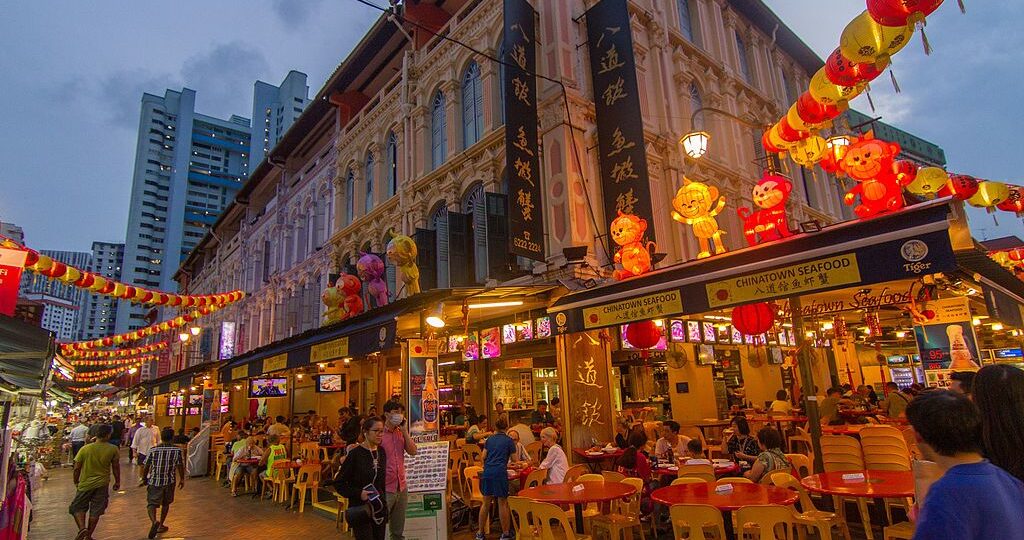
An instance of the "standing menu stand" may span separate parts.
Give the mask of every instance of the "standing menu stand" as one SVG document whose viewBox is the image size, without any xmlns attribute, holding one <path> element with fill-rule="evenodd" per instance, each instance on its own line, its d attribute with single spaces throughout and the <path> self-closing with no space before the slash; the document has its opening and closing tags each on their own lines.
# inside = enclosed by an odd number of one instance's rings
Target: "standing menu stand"
<svg viewBox="0 0 1024 540">
<path fill-rule="evenodd" d="M 417 456 L 406 456 L 406 471 L 409 500 L 406 512 L 406 522 L 404 536 L 406 540 L 447 540 L 449 523 L 445 497 L 448 475 L 449 443 L 445 441 L 417 443 Z"/>
</svg>

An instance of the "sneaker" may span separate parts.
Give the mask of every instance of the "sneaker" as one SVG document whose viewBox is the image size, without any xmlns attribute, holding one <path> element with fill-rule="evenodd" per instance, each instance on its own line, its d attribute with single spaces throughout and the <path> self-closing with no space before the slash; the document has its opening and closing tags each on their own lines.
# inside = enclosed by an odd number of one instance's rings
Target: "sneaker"
<svg viewBox="0 0 1024 540">
<path fill-rule="evenodd" d="M 475 534 L 475 540 L 485 540 L 485 535 L 482 533 L 479 532 Z"/>
<path fill-rule="evenodd" d="M 147 538 L 152 539 L 156 537 L 160 525 L 159 522 L 153 522 L 150 529 L 149 530 Z"/>
</svg>

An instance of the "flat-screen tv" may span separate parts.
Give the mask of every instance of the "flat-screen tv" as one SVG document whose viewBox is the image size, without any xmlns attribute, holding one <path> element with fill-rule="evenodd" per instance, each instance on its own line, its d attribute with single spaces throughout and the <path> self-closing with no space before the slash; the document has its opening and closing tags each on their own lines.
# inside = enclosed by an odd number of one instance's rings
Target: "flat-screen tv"
<svg viewBox="0 0 1024 540">
<path fill-rule="evenodd" d="M 340 392 L 344 390 L 345 384 L 345 376 L 342 374 L 323 374 L 317 376 L 316 383 L 316 392 Z"/>
<path fill-rule="evenodd" d="M 714 346 L 707 344 L 698 345 L 697 364 L 700 365 L 713 365 L 715 362 L 715 351 Z"/>
<path fill-rule="evenodd" d="M 199 394 L 189 394 L 189 407 L 201 407 L 203 403 L 203 395 Z"/>
<path fill-rule="evenodd" d="M 274 377 L 268 378 L 253 378 L 249 380 L 249 398 L 275 397 L 283 397 L 287 395 L 287 379 L 282 377 L 278 378 Z"/>
</svg>

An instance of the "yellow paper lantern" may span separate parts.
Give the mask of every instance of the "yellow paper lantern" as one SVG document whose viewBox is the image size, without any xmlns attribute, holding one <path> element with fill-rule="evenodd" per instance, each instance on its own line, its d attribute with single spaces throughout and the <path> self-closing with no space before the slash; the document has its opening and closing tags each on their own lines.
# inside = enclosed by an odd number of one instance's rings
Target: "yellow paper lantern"
<svg viewBox="0 0 1024 540">
<path fill-rule="evenodd" d="M 914 181 L 907 185 L 906 189 L 911 193 L 918 195 L 928 195 L 933 194 L 946 185 L 948 178 L 948 173 L 944 170 L 938 167 L 922 167 L 918 171 Z"/>
<path fill-rule="evenodd" d="M 106 279 L 98 275 L 94 275 L 94 281 L 92 285 L 88 288 L 92 291 L 98 291 L 105 287 L 107 283 Z"/>
<path fill-rule="evenodd" d="M 793 147 L 796 143 L 783 140 L 779 134 L 778 129 L 780 128 L 776 122 L 769 130 L 769 141 L 777 148 L 784 150 L 788 150 Z"/>
<path fill-rule="evenodd" d="M 44 255 L 40 254 L 36 263 L 31 268 L 38 272 L 43 272 L 49 270 L 53 265 L 54 261 L 50 258 Z"/>
<path fill-rule="evenodd" d="M 968 204 L 977 207 L 992 207 L 1007 199 L 1010 195 L 1010 191 L 1009 186 L 1001 182 L 989 181 L 979 181 L 978 191 L 971 197 L 967 200 Z"/>
<path fill-rule="evenodd" d="M 786 116 L 788 122 L 791 127 L 799 131 L 808 131 L 814 127 L 806 124 L 803 119 L 802 120 L 797 112 L 796 104 L 793 104 L 789 109 Z"/>
<path fill-rule="evenodd" d="M 829 80 L 825 72 L 825 68 L 820 68 L 812 78 L 809 85 L 809 92 L 813 98 L 820 103 L 826 105 L 832 105 L 844 108 L 848 106 L 848 102 L 860 95 L 866 87 L 866 84 L 859 84 L 855 86 L 845 86 L 837 85 Z"/>
<path fill-rule="evenodd" d="M 58 279 L 63 282 L 68 283 L 73 283 L 81 278 L 82 274 L 79 270 L 73 267 L 68 266 L 65 274 Z"/>
<path fill-rule="evenodd" d="M 866 10 L 848 24 L 842 33 L 840 40 L 840 50 L 845 57 L 855 63 L 874 63 L 880 70 L 890 62 L 890 56 L 902 49 L 910 40 L 914 30 L 913 25 L 901 26 L 883 26 L 877 23 Z"/>
<path fill-rule="evenodd" d="M 120 298 L 124 296 L 126 291 L 126 286 L 123 284 L 118 282 L 114 284 L 114 288 L 111 294 L 115 297 Z"/>
<path fill-rule="evenodd" d="M 796 144 L 796 146 L 791 150 L 790 155 L 794 162 L 802 166 L 809 168 L 813 167 L 817 162 L 821 160 L 826 150 L 826 142 L 821 136 L 811 136 Z"/>
</svg>

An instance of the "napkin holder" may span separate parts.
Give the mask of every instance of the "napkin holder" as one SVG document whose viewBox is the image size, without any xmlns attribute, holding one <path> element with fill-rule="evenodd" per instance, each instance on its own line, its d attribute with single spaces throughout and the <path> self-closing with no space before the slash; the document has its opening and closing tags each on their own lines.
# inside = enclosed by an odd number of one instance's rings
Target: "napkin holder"
<svg viewBox="0 0 1024 540">
<path fill-rule="evenodd" d="M 576 484 L 572 489 L 572 494 L 577 495 L 583 492 L 585 487 L 581 484 Z"/>
<path fill-rule="evenodd" d="M 733 492 L 734 488 L 732 484 L 726 483 L 727 484 L 722 484 L 715 487 L 715 494 L 728 494 Z"/>
<path fill-rule="evenodd" d="M 842 475 L 842 481 L 849 483 L 861 483 L 865 482 L 865 475 L 862 473 L 847 473 Z"/>
</svg>

